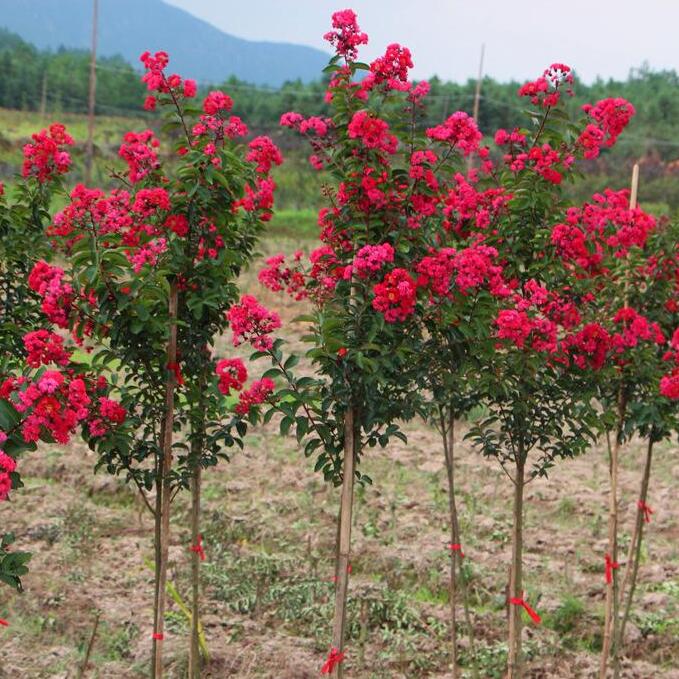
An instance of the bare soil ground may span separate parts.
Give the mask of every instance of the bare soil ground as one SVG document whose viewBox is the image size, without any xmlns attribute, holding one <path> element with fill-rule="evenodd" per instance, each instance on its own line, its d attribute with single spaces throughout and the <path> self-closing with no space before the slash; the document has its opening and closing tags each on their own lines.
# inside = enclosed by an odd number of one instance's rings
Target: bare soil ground
<svg viewBox="0 0 679 679">
<path fill-rule="evenodd" d="M 77 677 L 98 611 L 102 615 L 86 677 L 131 678 L 147 676 L 152 626 L 152 520 L 130 487 L 105 475 L 93 476 L 94 454 L 80 444 L 28 454 L 20 463 L 27 486 L 0 507 L 0 529 L 15 531 L 18 547 L 34 552 L 23 595 L 0 589 L 0 615 L 11 623 L 0 631 L 0 678 Z M 204 677 L 303 679 L 318 676 L 330 642 L 334 543 L 339 491 L 326 485 L 290 438 L 281 437 L 274 422 L 249 434 L 245 451 L 205 475 L 204 530 L 207 559 L 203 565 L 205 627 L 210 654 Z M 375 483 L 357 491 L 353 540 L 350 638 L 345 666 L 347 678 L 450 677 L 446 628 L 448 558 L 446 477 L 438 434 L 420 422 L 406 424 L 409 443 L 369 451 L 362 464 Z M 597 448 L 587 455 L 558 465 L 550 479 L 532 482 L 527 491 L 525 575 L 527 597 L 544 618 L 542 626 L 524 625 L 527 675 L 533 678 L 596 677 L 603 610 L 607 472 L 604 450 Z M 467 425 L 458 423 L 456 452 L 461 524 L 482 677 L 502 677 L 505 655 L 505 590 L 510 559 L 511 486 L 498 466 L 481 458 L 463 439 Z M 679 678 L 679 454 L 675 443 L 657 447 L 649 501 L 655 512 L 647 529 L 634 616 L 628 630 L 623 677 L 639 679 Z M 640 441 L 627 446 L 622 456 L 621 553 L 623 562 L 635 513 L 644 452 Z M 174 510 L 170 578 L 181 596 L 188 597 L 189 529 L 187 497 L 179 497 Z M 187 620 L 174 600 L 169 606 L 166 642 L 169 677 L 184 677 L 187 660 Z M 282 314 L 288 321 L 300 310 L 286 302 Z M 300 327 L 289 326 L 294 345 Z"/>
</svg>

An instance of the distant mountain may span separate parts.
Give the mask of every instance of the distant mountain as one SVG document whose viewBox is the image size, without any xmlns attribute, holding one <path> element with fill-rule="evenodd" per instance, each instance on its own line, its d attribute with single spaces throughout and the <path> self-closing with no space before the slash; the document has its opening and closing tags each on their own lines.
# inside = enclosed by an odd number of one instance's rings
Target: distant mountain
<svg viewBox="0 0 679 679">
<path fill-rule="evenodd" d="M 187 77 L 218 83 L 233 75 L 242 80 L 260 85 L 278 86 L 287 81 L 299 79 L 308 82 L 318 78 L 329 57 L 326 53 L 313 48 L 285 43 L 253 42 L 230 35 L 178 8 L 166 4 L 160 0 L 99 0 L 99 40 L 98 53 L 102 56 L 121 55 L 136 66 L 140 54 L 147 49 L 151 51 L 164 50 L 171 54 L 170 70 Z M 0 27 L 5 27 L 40 48 L 56 49 L 63 47 L 89 49 L 91 37 L 92 0 L 0 0 Z"/>
</svg>

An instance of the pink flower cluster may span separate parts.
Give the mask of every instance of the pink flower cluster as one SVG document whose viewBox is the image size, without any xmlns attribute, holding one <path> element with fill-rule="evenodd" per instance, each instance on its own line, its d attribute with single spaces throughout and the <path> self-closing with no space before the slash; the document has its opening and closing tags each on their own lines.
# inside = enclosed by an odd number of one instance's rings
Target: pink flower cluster
<svg viewBox="0 0 679 679">
<path fill-rule="evenodd" d="M 128 175 L 131 183 L 137 183 L 159 168 L 158 156 L 156 150 L 160 145 L 152 130 L 146 130 L 140 133 L 128 132 L 124 135 L 123 142 L 119 149 L 119 156 L 128 164 Z"/>
<path fill-rule="evenodd" d="M 73 138 L 67 133 L 64 125 L 55 122 L 48 129 L 32 135 L 33 142 L 24 145 L 23 150 L 24 158 L 22 172 L 24 177 L 35 176 L 39 182 L 44 183 L 50 180 L 57 174 L 65 174 L 70 169 L 71 161 L 69 153 L 63 148 L 74 144 Z"/>
<path fill-rule="evenodd" d="M 332 44 L 335 48 L 338 55 L 342 56 L 347 60 L 356 60 L 358 52 L 358 46 L 368 44 L 368 36 L 361 31 L 357 23 L 357 15 L 350 9 L 346 9 L 332 14 L 332 26 L 334 30 L 329 32 L 324 35 L 324 39 Z"/>
<path fill-rule="evenodd" d="M 0 501 L 5 501 L 7 499 L 12 487 L 12 481 L 10 475 L 12 473 L 16 470 L 16 461 L 2 450 L 0 449 Z M 4 432 L 0 431 L 0 448 L 3 446 L 7 440 L 7 436 Z"/>
<path fill-rule="evenodd" d="M 607 188 L 604 194 L 594 194 L 591 203 L 585 203 L 582 208 L 568 208 L 565 223 L 555 225 L 552 230 L 551 241 L 560 257 L 564 260 L 591 274 L 601 273 L 607 257 L 619 258 L 625 256 L 631 248 L 644 246 L 650 234 L 657 226 L 654 218 L 639 208 L 629 209 L 629 190 L 613 191 Z"/>
<path fill-rule="evenodd" d="M 478 149 L 482 136 L 473 118 L 463 111 L 458 111 L 454 113 L 442 124 L 426 130 L 426 135 L 433 140 L 449 144 L 460 149 L 463 153 L 465 157 Z"/>
<path fill-rule="evenodd" d="M 41 260 L 36 263 L 29 276 L 28 282 L 30 289 L 42 297 L 41 310 L 51 322 L 62 328 L 68 328 L 68 320 L 71 310 L 74 297 L 74 291 L 71 285 L 63 281 L 64 271 L 60 267 L 52 266 Z"/>
<path fill-rule="evenodd" d="M 92 398 L 88 391 L 86 381 L 82 376 L 72 376 L 70 371 L 65 374 L 52 370 L 47 370 L 33 380 L 26 377 L 8 378 L 0 387 L 0 399 L 8 401 L 16 411 L 23 415 L 21 427 L 23 439 L 27 442 L 34 442 L 47 435 L 59 443 L 68 443 L 77 426 L 84 422 L 91 423 L 91 435 L 102 435 L 112 426 L 122 423 L 125 418 L 125 411 L 117 403 L 106 398 L 98 401 L 97 407 L 92 408 Z M 98 389 L 104 385 L 97 384 L 95 388 Z"/>
<path fill-rule="evenodd" d="M 629 123 L 635 112 L 634 105 L 622 98 L 606 98 L 593 105 L 589 104 L 584 105 L 583 110 L 596 122 L 587 125 L 585 129 L 581 134 L 578 141 L 584 152 L 584 157 L 590 159 L 598 157 L 602 146 L 610 147 L 614 145 L 618 137 Z"/>
<path fill-rule="evenodd" d="M 226 314 L 232 330 L 234 346 L 238 346 L 245 341 L 249 342 L 254 348 L 264 352 L 273 346 L 273 340 L 270 335 L 275 330 L 281 327 L 280 318 L 276 312 L 268 310 L 259 303 L 253 295 L 243 295 L 238 304 L 233 305 Z"/>
<path fill-rule="evenodd" d="M 388 46 L 384 55 L 374 60 L 370 65 L 370 72 L 361 83 L 362 90 L 368 90 L 385 83 L 389 90 L 409 91 L 412 85 L 408 81 L 408 70 L 414 67 L 410 49 L 395 43 Z"/>
<path fill-rule="evenodd" d="M 560 100 L 561 88 L 564 83 L 568 86 L 567 91 L 571 95 L 573 94 L 571 86 L 573 84 L 574 78 L 571 68 L 564 64 L 555 63 L 545 70 L 542 76 L 533 81 L 526 83 L 519 88 L 518 94 L 522 97 L 529 97 L 534 105 L 540 105 L 546 108 L 556 106 Z"/>
<path fill-rule="evenodd" d="M 359 278 L 368 278 L 382 269 L 385 264 L 393 263 L 394 259 L 394 249 L 392 245 L 388 243 L 384 243 L 380 245 L 366 245 L 359 249 L 353 261 L 353 266 L 348 268 L 344 273 L 344 277 L 348 278 L 353 270 Z"/>
</svg>

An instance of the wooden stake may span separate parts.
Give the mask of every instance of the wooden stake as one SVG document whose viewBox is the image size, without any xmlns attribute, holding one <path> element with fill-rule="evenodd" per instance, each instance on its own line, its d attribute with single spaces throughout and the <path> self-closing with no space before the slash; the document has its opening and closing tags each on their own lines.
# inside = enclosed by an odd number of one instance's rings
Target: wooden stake
<svg viewBox="0 0 679 679">
<path fill-rule="evenodd" d="M 158 589 L 159 597 L 154 632 L 156 636 L 155 653 L 155 679 L 162 679 L 163 673 L 164 620 L 170 529 L 171 480 L 174 413 L 174 400 L 176 384 L 175 372 L 172 368 L 177 362 L 177 324 L 178 290 L 177 282 L 173 279 L 170 283 L 168 314 L 169 332 L 167 351 L 167 374 L 165 400 L 165 413 L 163 425 L 162 458 L 162 497 L 160 535 L 160 560 L 158 576 Z"/>
<path fill-rule="evenodd" d="M 92 30 L 89 84 L 88 111 L 88 134 L 86 150 L 86 166 L 85 183 L 89 185 L 92 179 L 93 151 L 93 145 L 95 117 L 96 77 L 97 31 L 98 33 L 98 0 L 93 0 L 93 9 Z"/>
<path fill-rule="evenodd" d="M 654 442 L 652 432 L 648 441 L 644 471 L 642 479 L 639 499 L 633 536 L 629 548 L 624 576 L 620 590 L 620 601 L 625 603 L 622 619 L 619 630 L 619 640 L 616 646 L 619 655 L 621 655 L 624 639 L 625 628 L 629 618 L 637 581 L 645 519 L 644 507 L 648 498 L 648 492 Z M 625 594 L 628 583 L 630 588 L 625 602 Z"/>
<path fill-rule="evenodd" d="M 337 565 L 336 572 L 337 584 L 335 594 L 335 608 L 333 628 L 333 646 L 343 653 L 346 624 L 346 607 L 348 590 L 353 500 L 354 488 L 356 446 L 355 441 L 355 429 L 356 411 L 354 407 L 350 406 L 345 413 L 344 422 L 344 461 L 340 511 L 339 534 L 339 546 L 337 554 Z M 338 663 L 333 674 L 338 679 L 343 679 L 343 663 Z"/>
<path fill-rule="evenodd" d="M 483 75 L 483 69 L 485 49 L 485 44 L 482 44 L 479 65 L 478 73 L 475 92 L 473 108 L 473 119 L 478 126 L 479 115 L 480 101 L 481 90 Z"/>
</svg>

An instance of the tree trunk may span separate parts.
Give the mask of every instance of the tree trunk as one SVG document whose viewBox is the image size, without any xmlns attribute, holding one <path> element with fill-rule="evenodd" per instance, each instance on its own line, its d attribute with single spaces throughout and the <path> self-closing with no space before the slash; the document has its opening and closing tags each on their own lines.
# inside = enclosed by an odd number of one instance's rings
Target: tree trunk
<svg viewBox="0 0 679 679">
<path fill-rule="evenodd" d="M 648 440 L 645 464 L 641 485 L 639 501 L 633 536 L 629 548 L 626 565 L 619 596 L 620 602 L 625 606 L 619 628 L 618 639 L 616 645 L 616 655 L 614 667 L 614 678 L 618 679 L 620 675 L 620 661 L 624 644 L 624 633 L 630 615 L 637 579 L 642 546 L 645 517 L 644 507 L 647 501 L 654 442 L 652 432 Z M 628 584 L 630 588 L 626 600 L 625 595 Z"/>
<path fill-rule="evenodd" d="M 444 433 L 444 449 L 449 486 L 449 507 L 451 522 L 451 530 L 452 544 L 460 544 L 460 551 L 452 550 L 452 559 L 453 569 L 457 563 L 458 580 L 455 570 L 451 571 L 451 577 L 452 587 L 458 589 L 461 593 L 466 626 L 467 626 L 470 653 L 472 661 L 472 675 L 475 679 L 479 677 L 477 662 L 475 636 L 470 610 L 468 589 L 462 571 L 462 544 L 456 501 L 454 478 L 455 422 L 452 407 L 450 413 L 450 425 L 448 431 L 447 442 Z M 457 659 L 456 631 L 451 639 L 455 647 L 455 663 Z M 454 611 L 452 611 L 451 621 L 454 626 L 456 622 Z M 455 600 L 454 588 L 451 592 L 451 601 Z"/>
<path fill-rule="evenodd" d="M 189 662 L 189 679 L 200 679 L 200 673 L 201 663 L 199 637 L 200 611 L 200 574 L 201 552 L 197 549 L 193 549 L 191 555 L 191 575 L 192 589 L 191 612 L 191 632 Z M 200 529 L 201 495 L 202 471 L 200 463 L 200 457 L 202 442 L 192 441 L 192 449 L 198 448 L 198 455 L 194 462 L 193 476 L 191 482 L 192 503 L 191 508 L 191 547 L 199 546 L 201 540 Z"/>
<path fill-rule="evenodd" d="M 520 449 L 516 463 L 516 474 L 514 480 L 513 527 L 512 538 L 512 561 L 509 594 L 510 601 L 509 606 L 508 672 L 508 679 L 520 679 L 522 675 L 522 641 L 521 637 L 522 629 L 522 607 L 511 603 L 511 599 L 523 599 L 522 555 L 523 539 L 523 509 L 525 478 L 525 461 L 523 451 Z"/>
<path fill-rule="evenodd" d="M 456 620 L 457 587 L 456 576 L 458 559 L 461 555 L 461 546 L 458 529 L 456 529 L 458 524 L 455 494 L 454 471 L 454 415 L 450 410 L 450 421 L 446 422 L 445 414 L 442 413 L 441 421 L 444 451 L 448 483 L 448 498 L 450 521 L 450 537 L 451 541 L 449 587 L 450 621 L 452 678 L 457 679 L 458 675 L 457 631 Z"/>
<path fill-rule="evenodd" d="M 158 577 L 158 602 L 154 633 L 156 638 L 155 655 L 155 679 L 162 679 L 163 673 L 164 619 L 165 609 L 167 573 L 169 549 L 170 525 L 171 480 L 174 411 L 174 400 L 176 381 L 174 370 L 177 359 L 177 317 L 178 295 L 177 283 L 173 280 L 170 284 L 169 303 L 169 334 L 167 356 L 167 375 L 165 401 L 165 412 L 162 447 L 162 493 L 160 535 L 160 559 Z"/>
<path fill-rule="evenodd" d="M 356 445 L 355 436 L 355 427 L 356 413 L 355 408 L 350 407 L 345 414 L 344 427 L 344 462 L 341 498 L 339 533 L 339 547 L 337 555 L 335 602 L 335 608 L 333 628 L 333 647 L 343 653 L 346 623 L 346 612 L 349 574 L 352 516 L 355 470 Z M 343 678 L 343 666 L 341 662 L 335 666 L 334 676 L 338 679 Z"/>
<path fill-rule="evenodd" d="M 155 633 L 156 629 L 156 622 L 158 618 L 158 610 L 160 598 L 159 587 L 159 580 L 161 556 L 161 542 L 160 538 L 161 532 L 162 492 L 162 459 L 160 455 L 156 453 L 155 464 L 155 484 L 156 492 L 154 518 L 154 594 L 153 617 L 154 633 L 152 639 L 151 672 L 151 679 L 155 679 L 156 673 L 156 658 L 157 642 Z M 161 425 L 160 437 L 161 445 L 164 440 L 164 421 Z"/>
<path fill-rule="evenodd" d="M 614 440 L 611 446 L 609 441 L 610 458 L 609 465 L 610 485 L 609 506 L 607 555 L 613 565 L 610 570 L 611 574 L 610 581 L 606 583 L 605 615 L 601 658 L 600 663 L 600 679 L 606 679 L 609 656 L 611 652 L 611 645 L 615 657 L 616 652 L 615 645 L 618 635 L 618 631 L 617 560 L 618 489 L 619 453 L 626 406 L 625 400 L 621 385 L 618 400 L 618 418 Z"/>
</svg>

